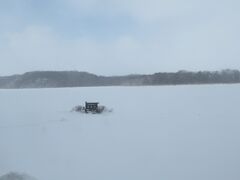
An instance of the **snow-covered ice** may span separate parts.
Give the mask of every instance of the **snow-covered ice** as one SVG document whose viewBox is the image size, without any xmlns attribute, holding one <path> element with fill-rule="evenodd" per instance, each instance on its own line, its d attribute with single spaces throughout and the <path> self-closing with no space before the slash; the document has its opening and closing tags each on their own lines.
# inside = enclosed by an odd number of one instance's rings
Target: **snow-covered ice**
<svg viewBox="0 0 240 180">
<path fill-rule="evenodd" d="M 240 180 L 240 113 L 239 109 L 240 101 L 240 85 L 196 85 L 194 86 L 169 86 L 147 87 L 109 87 L 87 88 L 39 89 L 11 90 L 0 90 L 0 176 L 12 171 L 30 174 L 40 180 L 67 180 L 71 179 L 82 180 L 227 180 Z M 97 114 L 84 114 L 71 112 L 71 108 L 78 104 L 82 104 L 86 101 L 97 101 L 113 109 L 113 113 Z"/>
</svg>

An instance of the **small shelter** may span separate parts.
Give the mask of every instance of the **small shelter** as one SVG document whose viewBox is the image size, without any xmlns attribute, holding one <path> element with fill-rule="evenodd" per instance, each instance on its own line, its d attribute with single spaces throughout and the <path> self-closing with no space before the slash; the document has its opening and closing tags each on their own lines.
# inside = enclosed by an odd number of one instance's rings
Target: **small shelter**
<svg viewBox="0 0 240 180">
<path fill-rule="evenodd" d="M 86 114 L 88 112 L 97 112 L 98 110 L 98 104 L 100 103 L 96 102 L 85 102 L 85 110 Z"/>
</svg>

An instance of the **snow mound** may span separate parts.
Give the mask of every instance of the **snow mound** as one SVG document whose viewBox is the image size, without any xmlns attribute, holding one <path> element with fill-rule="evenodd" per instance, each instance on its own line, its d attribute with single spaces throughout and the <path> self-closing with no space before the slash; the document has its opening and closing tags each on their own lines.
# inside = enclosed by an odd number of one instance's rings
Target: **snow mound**
<svg viewBox="0 0 240 180">
<path fill-rule="evenodd" d="M 87 112 L 85 111 L 85 107 L 80 105 L 75 106 L 74 108 L 72 108 L 71 112 L 75 112 L 86 113 L 99 114 L 104 113 L 108 113 L 113 112 L 113 109 L 108 108 L 105 106 L 99 106 L 97 110 L 98 111 L 90 112 L 89 111 Z"/>
<path fill-rule="evenodd" d="M 2 176 L 0 176 L 0 180 L 37 180 L 37 179 L 28 175 L 24 173 L 21 173 L 11 172 Z"/>
</svg>

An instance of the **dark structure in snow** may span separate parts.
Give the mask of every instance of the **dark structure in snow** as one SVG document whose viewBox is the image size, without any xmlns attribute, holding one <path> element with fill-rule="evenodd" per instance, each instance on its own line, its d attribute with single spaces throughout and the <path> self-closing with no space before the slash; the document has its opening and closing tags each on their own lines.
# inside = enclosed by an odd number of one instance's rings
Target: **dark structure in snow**
<svg viewBox="0 0 240 180">
<path fill-rule="evenodd" d="M 101 112 L 106 111 L 106 107 L 104 106 L 99 106 L 99 103 L 97 102 L 85 102 L 85 106 L 78 106 L 74 107 L 72 111 L 86 113 L 92 113 L 94 114 L 99 113 L 103 113 Z"/>
<path fill-rule="evenodd" d="M 96 102 L 85 102 L 85 111 L 86 113 L 91 112 L 97 112 L 99 108 L 98 105 L 100 103 Z"/>
</svg>

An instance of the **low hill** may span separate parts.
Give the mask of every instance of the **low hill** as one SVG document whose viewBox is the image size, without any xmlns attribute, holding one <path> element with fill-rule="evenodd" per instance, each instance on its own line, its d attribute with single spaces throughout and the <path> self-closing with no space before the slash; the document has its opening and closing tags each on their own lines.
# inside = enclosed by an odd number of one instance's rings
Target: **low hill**
<svg viewBox="0 0 240 180">
<path fill-rule="evenodd" d="M 190 84 L 205 84 L 228 83 L 240 83 L 240 72 L 237 70 L 223 70 L 221 71 L 202 71 L 196 72 L 184 71 L 180 71 L 173 73 L 162 72 L 149 75 L 137 75 L 115 76 L 100 76 L 86 72 L 70 71 L 40 71 L 28 72 L 21 75 L 17 75 L 0 77 L 0 88 L 7 88 L 11 89 L 16 88 L 43 88 L 66 87 L 77 87 L 100 86 L 129 86 L 152 85 L 167 85 Z"/>
</svg>

